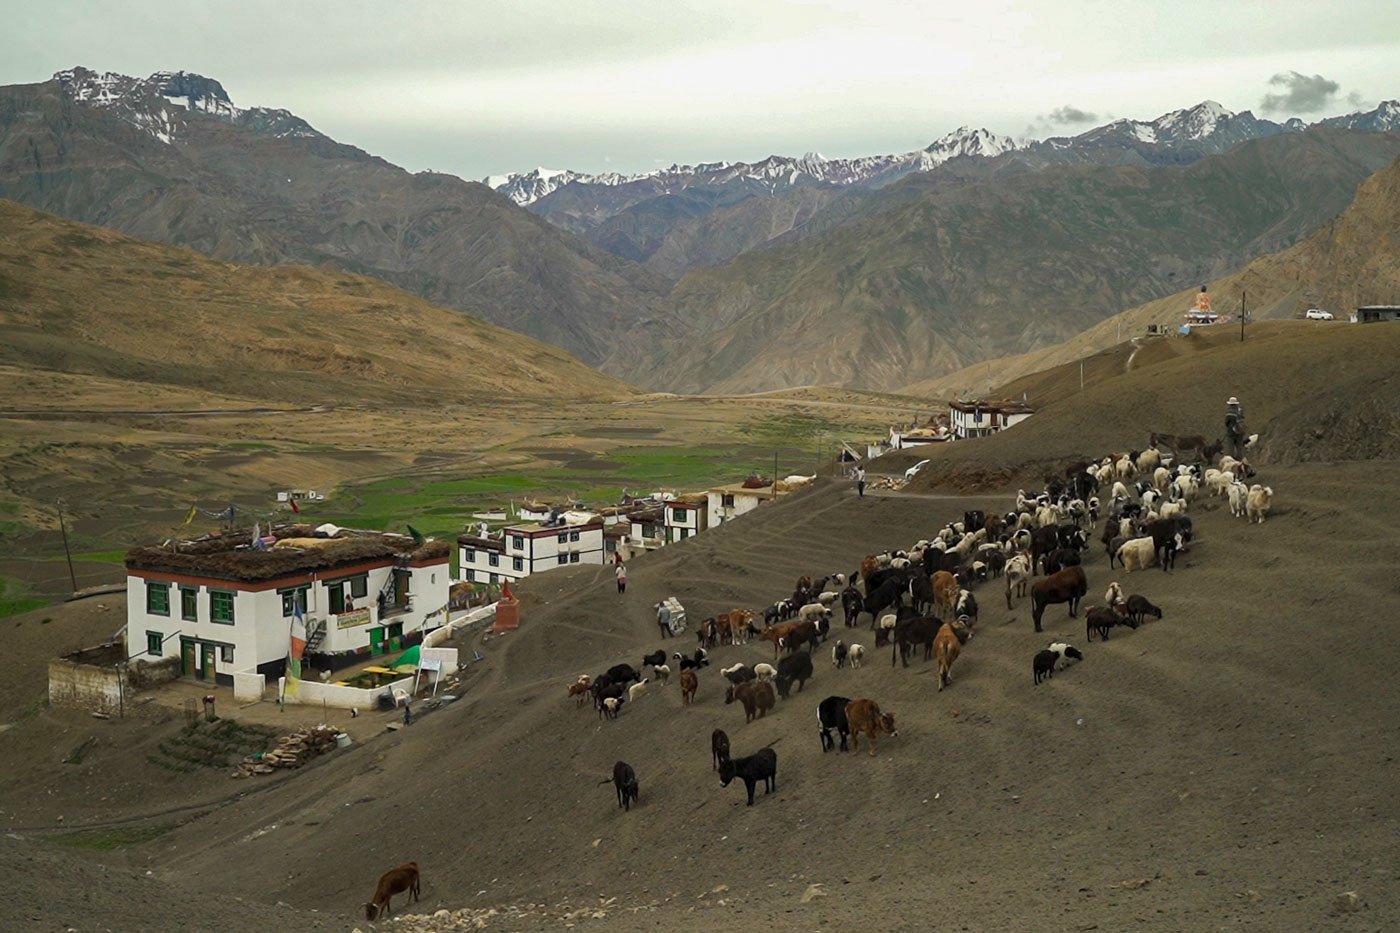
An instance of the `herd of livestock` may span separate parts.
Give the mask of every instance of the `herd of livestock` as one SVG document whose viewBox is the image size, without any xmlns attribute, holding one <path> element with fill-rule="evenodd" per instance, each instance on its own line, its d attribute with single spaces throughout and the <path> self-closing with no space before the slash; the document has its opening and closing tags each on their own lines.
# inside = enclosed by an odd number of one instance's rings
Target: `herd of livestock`
<svg viewBox="0 0 1400 933">
<path fill-rule="evenodd" d="M 1272 488 L 1244 483 L 1255 474 L 1247 461 L 1226 456 L 1210 467 L 1212 450 L 1190 463 L 1163 450 L 1167 435 L 1153 435 L 1154 446 L 1071 465 L 1037 492 L 1018 490 L 1013 509 L 1002 514 L 973 510 L 909 547 L 865 556 L 853 572 L 799 577 L 792 593 L 758 612 L 739 608 L 701 621 L 694 652 L 658 650 L 643 657 L 639 668 L 622 662 L 595 676 L 581 674 L 567 689 L 578 706 L 591 701 L 601 718 L 617 719 L 625 705 L 670 682 L 675 666 L 684 705 L 693 704 L 712 649 L 759 640 L 773 644 L 773 663 L 737 664 L 718 670 L 725 681 L 725 703 L 742 705 L 747 723 L 766 714 L 814 676 L 816 649 L 830 639 L 834 614 L 840 609 L 845 632 L 830 647 L 833 668 L 860 668 L 868 655 L 865 644 L 845 640 L 868 623 L 874 649 L 890 647 L 892 666 L 907 666 L 916 651 L 935 663 L 940 692 L 952 681 L 952 666 L 976 630 L 980 613 L 974 590 L 993 580 L 1002 579 L 1007 608 L 1028 597 L 1034 629 L 1039 634 L 1046 607 L 1063 603 L 1075 619 L 1089 586 L 1082 564 L 1097 525 L 1110 564 L 1130 573 L 1157 565 L 1168 572 L 1193 539 L 1192 504 L 1202 497 L 1227 498 L 1232 515 L 1263 524 L 1272 508 Z M 821 750 L 855 751 L 863 734 L 873 757 L 879 735 L 897 736 L 894 714 L 872 699 L 831 695 L 817 705 Z M 735 758 L 725 731 L 716 728 L 711 735 L 711 762 L 723 786 L 742 780 L 751 806 L 760 782 L 768 794 L 776 791 L 777 754 L 770 746 Z M 1104 605 L 1085 608 L 1086 641 L 1107 640 L 1114 628 L 1164 618 L 1162 609 L 1114 581 L 1105 589 Z M 387 872 L 366 911 L 369 920 L 384 914 L 394 893 L 418 894 L 418 865 L 410 863 Z M 1056 640 L 1037 650 L 1030 662 L 1036 686 L 1085 655 L 1071 643 Z M 610 781 L 625 812 L 640 799 L 640 781 L 630 763 L 617 761 Z"/>
<path fill-rule="evenodd" d="M 718 671 L 725 680 L 725 704 L 742 704 L 746 722 L 762 717 L 813 677 L 815 650 L 830 639 L 837 610 L 847 631 L 868 625 L 875 649 L 890 647 L 892 665 L 907 665 L 917 652 L 936 664 L 939 691 L 951 682 L 953 664 L 976 630 L 980 611 L 974 590 L 994 579 L 1003 579 L 1007 608 L 1028 597 L 1034 630 L 1041 633 L 1045 609 L 1062 603 L 1076 619 L 1089 585 L 1082 563 L 1097 525 L 1110 564 L 1129 573 L 1156 565 L 1169 572 L 1194 537 L 1190 505 L 1203 495 L 1228 498 L 1232 514 L 1262 523 L 1270 512 L 1272 489 L 1243 483 L 1255 474 L 1248 461 L 1224 455 L 1214 467 L 1208 461 L 1185 462 L 1159 445 L 1071 465 L 1037 492 L 1018 491 L 1013 509 L 1003 514 L 972 510 L 909 547 L 865 556 L 853 572 L 799 577 L 792 593 L 760 611 L 736 609 L 703 620 L 697 628 L 698 647 L 691 653 L 657 651 L 644 657 L 639 668 L 622 662 L 595 676 L 580 675 L 567 691 L 580 705 L 591 700 L 601 717 L 612 719 L 649 690 L 668 683 L 676 664 L 685 706 L 693 702 L 711 649 L 761 640 L 773 644 L 773 663 L 737 664 Z M 822 750 L 851 748 L 865 735 L 872 756 L 881 733 L 896 737 L 895 716 L 872 699 L 829 696 L 818 704 L 817 716 Z M 1086 641 L 1107 640 L 1115 626 L 1135 627 L 1164 613 L 1144 595 L 1127 594 L 1116 580 L 1105 590 L 1104 605 L 1085 609 Z M 767 746 L 748 756 L 732 757 L 727 734 L 717 729 L 712 735 L 712 764 L 726 787 L 737 777 L 744 782 L 750 806 L 758 782 L 775 791 L 777 754 Z M 1084 654 L 1066 641 L 1052 641 L 1031 657 L 1033 683 L 1038 685 Z M 619 760 L 612 775 L 620 806 L 626 811 L 639 797 L 638 775 L 630 765 Z M 831 662 L 836 669 L 861 667 L 868 648 L 845 635 L 831 645 Z"/>
</svg>

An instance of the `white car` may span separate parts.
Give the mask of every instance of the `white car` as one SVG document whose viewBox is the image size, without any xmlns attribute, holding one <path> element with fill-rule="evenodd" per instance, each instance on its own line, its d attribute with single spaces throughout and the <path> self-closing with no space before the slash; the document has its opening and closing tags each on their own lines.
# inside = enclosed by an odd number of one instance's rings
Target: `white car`
<svg viewBox="0 0 1400 933">
<path fill-rule="evenodd" d="M 920 461 L 906 470 L 904 475 L 906 482 L 910 480 L 923 468 L 932 461 L 926 459 Z"/>
<path fill-rule="evenodd" d="M 1307 310 L 1305 314 L 1306 319 L 1313 320 L 1320 320 L 1329 321 L 1334 320 L 1334 315 L 1330 312 L 1315 308 Z"/>
</svg>

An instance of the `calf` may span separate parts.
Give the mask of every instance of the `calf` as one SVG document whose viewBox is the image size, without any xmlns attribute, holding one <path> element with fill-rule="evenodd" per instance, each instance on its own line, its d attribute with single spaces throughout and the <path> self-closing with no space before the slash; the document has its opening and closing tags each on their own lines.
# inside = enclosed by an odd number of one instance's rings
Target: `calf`
<svg viewBox="0 0 1400 933">
<path fill-rule="evenodd" d="M 747 722 L 766 716 L 767 711 L 773 707 L 776 701 L 772 683 L 757 681 L 736 686 L 730 686 L 726 692 L 725 704 L 730 704 L 738 700 L 744 706 Z"/>
<path fill-rule="evenodd" d="M 420 898 L 420 874 L 417 862 L 408 862 L 387 871 L 379 879 L 374 896 L 371 902 L 365 905 L 367 921 L 374 921 L 391 912 L 391 897 L 401 893 L 409 893 L 413 901 Z"/>
<path fill-rule="evenodd" d="M 722 762 L 728 760 L 730 756 L 730 749 L 729 738 L 723 730 L 715 729 L 712 733 L 712 769 L 717 770 Z"/>
<path fill-rule="evenodd" d="M 776 777 L 777 755 L 771 748 L 765 747 L 752 755 L 737 759 L 726 758 L 721 764 L 719 771 L 722 786 L 727 787 L 736 776 L 744 782 L 747 792 L 747 805 L 752 806 L 754 802 L 755 785 L 760 780 L 764 781 L 766 794 L 776 791 Z"/>
<path fill-rule="evenodd" d="M 615 764 L 613 771 L 613 782 L 617 793 L 619 804 L 625 812 L 629 812 L 631 804 L 638 801 L 639 791 L 638 780 L 634 769 L 627 763 L 619 760 Z"/>
<path fill-rule="evenodd" d="M 840 751 L 844 752 L 848 750 L 849 725 L 846 716 L 846 707 L 850 702 L 849 698 L 840 696 L 831 696 L 820 702 L 817 710 L 820 738 L 823 752 L 832 750 L 836 744 L 830 733 L 833 728 L 838 732 L 840 739 Z"/>
<path fill-rule="evenodd" d="M 683 669 L 680 674 L 680 681 L 683 703 L 687 706 L 692 704 L 696 693 L 698 689 L 698 677 L 695 671 L 691 669 Z"/>
<path fill-rule="evenodd" d="M 591 684 L 581 681 L 577 681 L 568 687 L 568 696 L 575 699 L 576 707 L 581 707 L 587 698 L 591 690 Z"/>
<path fill-rule="evenodd" d="M 856 699 L 848 703 L 845 710 L 847 722 L 851 732 L 851 751 L 858 751 L 858 739 L 861 732 L 865 732 L 870 742 L 870 756 L 876 755 L 876 738 L 881 731 L 893 736 L 897 736 L 894 713 L 881 713 L 878 703 L 869 699 Z"/>
<path fill-rule="evenodd" d="M 1068 602 L 1070 618 L 1076 617 L 1080 601 L 1087 591 L 1087 580 L 1082 566 L 1072 566 L 1036 581 L 1030 588 L 1034 628 L 1037 633 L 1042 631 L 1042 616 L 1047 605 Z"/>
<path fill-rule="evenodd" d="M 810 653 L 799 652 L 781 660 L 777 667 L 777 674 L 774 682 L 778 695 L 784 699 L 789 698 L 790 688 L 794 680 L 798 682 L 800 692 L 805 685 L 805 681 L 813 676 L 813 667 Z"/>
<path fill-rule="evenodd" d="M 934 644 L 934 652 L 938 662 L 939 692 L 951 679 L 951 666 L 960 654 L 961 648 L 972 635 L 971 629 L 961 619 L 943 625 L 938 632 Z"/>
</svg>

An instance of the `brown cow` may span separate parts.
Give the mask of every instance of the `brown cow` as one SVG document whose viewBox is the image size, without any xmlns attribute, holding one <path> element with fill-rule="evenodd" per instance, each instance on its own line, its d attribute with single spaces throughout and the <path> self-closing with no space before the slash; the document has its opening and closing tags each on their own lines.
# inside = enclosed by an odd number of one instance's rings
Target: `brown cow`
<svg viewBox="0 0 1400 933">
<path fill-rule="evenodd" d="M 716 617 L 719 634 L 718 642 L 739 645 L 745 644 L 747 630 L 755 615 L 749 610 L 735 608 L 727 613 L 723 613 Z"/>
<path fill-rule="evenodd" d="M 881 713 L 878 703 L 869 699 L 857 699 L 849 702 L 845 708 L 847 721 L 850 728 L 852 752 L 858 750 L 858 735 L 863 731 L 867 734 L 871 746 L 869 754 L 874 757 L 876 753 L 876 738 L 881 731 L 893 736 L 898 735 L 895 725 L 894 713 Z"/>
<path fill-rule="evenodd" d="M 1030 588 L 1034 628 L 1036 632 L 1042 632 L 1042 617 L 1046 606 L 1053 604 L 1068 603 L 1070 617 L 1075 619 L 1080 600 L 1087 593 L 1087 581 L 1083 567 L 1078 565 L 1068 567 L 1036 581 Z"/>
<path fill-rule="evenodd" d="M 780 654 L 779 640 L 788 636 L 799 626 L 803 624 L 801 621 L 795 620 L 767 627 L 759 635 L 760 640 L 767 640 L 774 644 L 775 660 Z"/>
<path fill-rule="evenodd" d="M 767 682 L 748 682 L 737 686 L 730 686 L 726 692 L 725 703 L 730 704 L 737 700 L 743 704 L 746 714 L 746 722 L 766 716 L 767 711 L 774 706 L 776 701 L 773 685 Z"/>
<path fill-rule="evenodd" d="M 936 637 L 934 644 L 934 653 L 938 663 L 939 692 L 951 681 L 951 666 L 960 654 L 961 647 L 972 637 L 972 631 L 962 619 L 943 624 Z"/>
<path fill-rule="evenodd" d="M 690 705 L 694 702 L 694 697 L 698 689 L 698 677 L 694 669 L 683 669 L 680 674 L 680 681 L 683 703 L 683 705 Z"/>
<path fill-rule="evenodd" d="M 961 589 L 961 585 L 954 574 L 947 571 L 941 570 L 934 573 L 932 580 L 935 602 L 935 614 L 944 617 L 950 617 L 956 613 L 956 603 Z"/>
<path fill-rule="evenodd" d="M 870 575 L 880 570 L 877 558 L 873 555 L 867 555 L 861 560 L 859 571 L 862 580 L 868 581 Z"/>
<path fill-rule="evenodd" d="M 391 897 L 401 893 L 409 893 L 413 900 L 418 900 L 420 893 L 420 876 L 417 862 L 408 862 L 387 871 L 380 877 L 372 902 L 365 905 L 367 920 L 373 921 L 391 912 Z"/>
<path fill-rule="evenodd" d="M 568 696 L 575 699 L 577 706 L 581 707 L 583 703 L 591 695 L 591 680 L 580 679 L 568 687 Z"/>
</svg>

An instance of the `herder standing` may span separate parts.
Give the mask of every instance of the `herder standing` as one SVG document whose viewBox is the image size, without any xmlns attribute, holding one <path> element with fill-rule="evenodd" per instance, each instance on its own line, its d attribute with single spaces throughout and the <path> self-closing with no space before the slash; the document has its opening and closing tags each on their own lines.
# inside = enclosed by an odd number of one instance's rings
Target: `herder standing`
<svg viewBox="0 0 1400 933">
<path fill-rule="evenodd" d="M 1225 420 L 1226 446 L 1234 458 L 1242 459 L 1244 455 L 1245 429 L 1244 415 L 1242 407 L 1237 397 L 1231 396 L 1227 401 Z"/>
<path fill-rule="evenodd" d="M 627 573 L 625 563 L 617 563 L 615 570 L 615 574 L 617 586 L 617 590 L 620 596 L 625 592 L 627 581 Z"/>
<path fill-rule="evenodd" d="M 863 498 L 866 481 L 864 468 L 857 466 L 854 472 L 858 493 L 858 497 Z"/>
</svg>

